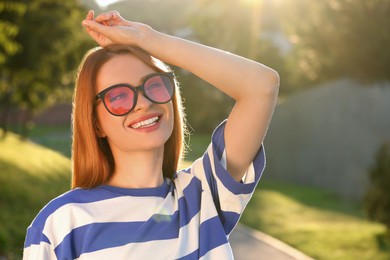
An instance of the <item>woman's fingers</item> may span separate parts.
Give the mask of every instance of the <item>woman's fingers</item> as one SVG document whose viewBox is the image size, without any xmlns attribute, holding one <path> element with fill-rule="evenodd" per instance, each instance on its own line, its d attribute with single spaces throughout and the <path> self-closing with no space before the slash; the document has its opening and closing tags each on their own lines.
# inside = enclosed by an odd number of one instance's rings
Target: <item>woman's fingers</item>
<svg viewBox="0 0 390 260">
<path fill-rule="evenodd" d="M 99 33 L 96 32 L 88 28 L 86 28 L 87 33 L 92 37 L 90 38 L 93 38 L 97 43 L 99 39 Z"/>
<path fill-rule="evenodd" d="M 96 22 L 93 20 L 84 20 L 82 23 L 89 35 L 101 46 L 105 46 L 111 43 L 111 41 L 109 37 L 110 33 L 112 33 L 112 29 L 109 27 Z"/>
<path fill-rule="evenodd" d="M 94 18 L 93 19 L 94 14 L 90 11 L 87 15 L 86 19 L 82 21 L 82 24 L 86 29 L 88 33 L 100 46 L 104 46 L 115 43 L 118 44 L 136 44 L 137 40 L 140 36 L 140 28 L 147 26 L 145 25 L 128 21 L 122 18 L 117 11 L 113 11 L 101 14 Z"/>
<path fill-rule="evenodd" d="M 82 20 L 82 25 L 88 29 L 94 31 L 98 33 L 107 33 L 107 28 L 103 25 L 94 21 L 95 20 L 84 20 L 83 22 Z"/>
<path fill-rule="evenodd" d="M 121 23 L 125 21 L 120 15 L 119 12 L 115 11 L 110 11 L 110 12 L 99 14 L 95 19 L 96 22 L 107 25 L 122 25 Z"/>
<path fill-rule="evenodd" d="M 105 22 L 106 21 L 111 20 L 113 16 L 111 12 L 107 13 L 105 13 L 98 15 L 95 19 L 96 22 L 101 23 Z"/>
<path fill-rule="evenodd" d="M 94 18 L 94 11 L 93 10 L 89 10 L 86 17 L 86 20 L 93 20 Z"/>
</svg>

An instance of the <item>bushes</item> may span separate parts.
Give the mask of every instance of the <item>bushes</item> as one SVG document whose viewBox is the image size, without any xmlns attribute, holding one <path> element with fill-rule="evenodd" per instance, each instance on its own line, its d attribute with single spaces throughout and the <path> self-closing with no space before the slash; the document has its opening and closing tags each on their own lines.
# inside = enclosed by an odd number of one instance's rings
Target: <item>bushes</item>
<svg viewBox="0 0 390 260">
<path fill-rule="evenodd" d="M 387 236 L 390 237 L 390 141 L 381 146 L 376 156 L 375 162 L 369 173 L 371 184 L 371 186 L 367 192 L 365 198 L 365 207 L 367 212 L 370 219 L 383 223 L 387 228 Z"/>
</svg>

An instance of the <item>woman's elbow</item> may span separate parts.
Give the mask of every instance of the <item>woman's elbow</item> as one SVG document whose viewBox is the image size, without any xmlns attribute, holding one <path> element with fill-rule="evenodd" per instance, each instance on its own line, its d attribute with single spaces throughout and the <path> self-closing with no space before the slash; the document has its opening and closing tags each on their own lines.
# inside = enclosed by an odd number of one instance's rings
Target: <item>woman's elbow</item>
<svg viewBox="0 0 390 260">
<path fill-rule="evenodd" d="M 280 82 L 280 77 L 277 71 L 273 70 L 274 69 L 269 69 L 267 76 L 265 80 L 264 88 L 270 93 L 273 94 L 278 94 L 279 90 Z"/>
<path fill-rule="evenodd" d="M 280 81 L 280 77 L 277 71 L 274 70 L 270 68 L 267 68 L 264 72 L 264 68 L 260 73 L 257 74 L 257 88 L 254 88 L 251 90 L 257 93 L 253 93 L 256 97 L 259 93 L 263 93 L 264 95 L 271 96 L 277 96 L 279 91 Z"/>
</svg>

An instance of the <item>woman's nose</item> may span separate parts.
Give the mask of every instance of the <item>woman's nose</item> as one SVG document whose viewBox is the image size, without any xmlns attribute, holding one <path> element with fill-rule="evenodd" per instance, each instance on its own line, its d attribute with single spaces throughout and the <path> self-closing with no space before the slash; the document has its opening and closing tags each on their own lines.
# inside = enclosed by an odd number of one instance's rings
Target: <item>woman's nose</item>
<svg viewBox="0 0 390 260">
<path fill-rule="evenodd" d="M 136 94 L 138 95 L 137 100 L 136 107 L 135 105 L 134 111 L 145 109 L 149 108 L 153 103 L 148 99 L 145 97 L 143 92 L 141 91 L 140 91 Z"/>
</svg>

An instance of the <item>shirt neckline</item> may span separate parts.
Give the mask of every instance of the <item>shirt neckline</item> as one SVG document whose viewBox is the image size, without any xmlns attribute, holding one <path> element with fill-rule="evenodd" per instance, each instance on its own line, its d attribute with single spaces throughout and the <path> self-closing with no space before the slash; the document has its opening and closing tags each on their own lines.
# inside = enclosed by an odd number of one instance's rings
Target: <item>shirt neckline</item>
<svg viewBox="0 0 390 260">
<path fill-rule="evenodd" d="M 166 197 L 166 196 L 170 189 L 170 181 L 165 178 L 163 184 L 157 187 L 149 188 L 124 188 L 105 184 L 103 185 L 98 186 L 97 188 L 102 189 L 106 191 L 120 195 L 136 196 L 141 197 L 150 197 L 154 196 L 161 197 Z"/>
</svg>

